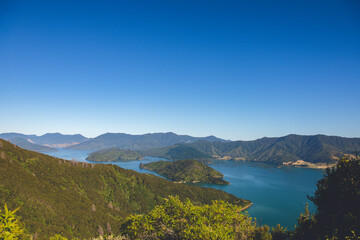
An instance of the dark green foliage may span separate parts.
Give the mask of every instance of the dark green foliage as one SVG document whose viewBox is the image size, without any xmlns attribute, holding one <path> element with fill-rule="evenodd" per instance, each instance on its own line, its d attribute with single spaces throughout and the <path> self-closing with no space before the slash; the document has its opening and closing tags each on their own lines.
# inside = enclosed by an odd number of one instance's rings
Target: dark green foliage
<svg viewBox="0 0 360 240">
<path fill-rule="evenodd" d="M 285 240 L 289 238 L 290 234 L 288 230 L 280 225 L 279 223 L 276 227 L 272 228 L 270 232 L 272 237 L 272 240 Z"/>
<path fill-rule="evenodd" d="M 144 156 L 141 152 L 137 151 L 129 150 L 124 150 L 117 148 L 109 148 L 111 149 L 106 149 L 94 152 L 89 155 L 86 159 L 87 160 L 95 162 L 111 162 L 131 160 L 141 160 Z"/>
<path fill-rule="evenodd" d="M 225 141 L 223 140 L 212 136 L 201 138 L 199 138 L 186 135 L 179 135 L 169 132 L 167 133 L 158 133 L 139 135 L 133 135 L 122 133 L 107 133 L 99 136 L 88 141 L 75 146 L 69 147 L 70 149 L 89 150 L 97 151 L 98 150 L 116 147 L 121 149 L 140 150 L 165 147 L 180 143 L 190 142 L 194 142 L 199 140 L 218 141 Z"/>
<path fill-rule="evenodd" d="M 144 155 L 148 156 L 164 158 L 172 160 L 194 159 L 205 160 L 213 158 L 211 156 L 200 151 L 194 148 L 184 144 L 177 144 L 172 146 L 168 147 L 153 149 L 147 150 L 143 150 Z"/>
<path fill-rule="evenodd" d="M 187 182 L 185 183 L 194 182 L 204 182 L 218 184 L 230 184 L 221 178 L 223 178 L 223 174 L 217 171 L 203 163 L 195 160 L 178 160 L 176 161 L 163 161 L 153 162 L 145 164 L 140 164 L 140 168 L 151 170 L 173 181 L 180 182 Z"/>
<path fill-rule="evenodd" d="M 173 183 L 164 179 L 148 174 L 142 174 L 129 170 L 125 170 L 117 166 L 105 164 L 92 164 L 62 160 L 42 154 L 21 149 L 6 141 L 0 139 L 0 207 L 7 203 L 10 209 L 20 208 L 17 214 L 22 217 L 28 231 L 32 234 L 36 233 L 42 240 L 58 234 L 68 238 L 75 237 L 87 238 L 98 235 L 99 225 L 104 229 L 104 234 L 110 234 L 106 225 L 110 224 L 113 234 L 118 234 L 122 219 L 132 213 L 145 213 L 149 211 L 156 205 L 162 202 L 163 197 L 170 195 L 179 195 L 182 200 L 188 198 L 195 203 L 209 203 L 213 200 L 223 200 L 242 206 L 249 205 L 249 201 L 239 199 L 232 195 L 218 190 Z"/>
<path fill-rule="evenodd" d="M 335 167 L 326 170 L 324 178 L 318 182 L 316 191 L 314 196 L 309 199 L 314 202 L 317 209 L 316 213 L 312 216 L 307 210 L 302 214 L 298 220 L 299 223 L 294 233 L 294 239 L 357 239 L 360 234 L 360 210 L 359 206 L 360 200 L 360 159 L 349 159 L 345 157 L 339 161 Z"/>
<path fill-rule="evenodd" d="M 122 234 L 128 236 L 132 239 L 187 239 L 191 240 L 214 239 L 232 240 L 233 239 L 271 239 L 268 227 L 257 227 L 255 219 L 253 219 L 246 214 L 241 213 L 241 207 L 227 203 L 223 201 L 215 201 L 210 205 L 205 205 L 197 206 L 193 204 L 188 200 L 183 202 L 177 197 L 170 196 L 163 204 L 155 207 L 149 214 L 143 215 L 133 215 L 127 218 L 122 227 Z"/>
<path fill-rule="evenodd" d="M 360 138 L 348 138 L 319 135 L 312 136 L 288 135 L 288 136 L 276 138 L 264 138 L 252 141 L 218 142 L 214 142 L 200 141 L 187 144 L 187 145 L 211 156 L 220 156 L 218 157 L 228 156 L 235 159 L 238 158 L 251 161 L 260 161 L 269 163 L 280 164 L 283 162 L 294 162 L 299 159 L 313 163 L 332 163 L 336 161 L 333 157 L 340 157 L 344 154 L 351 154 L 355 151 L 360 151 Z"/>
</svg>

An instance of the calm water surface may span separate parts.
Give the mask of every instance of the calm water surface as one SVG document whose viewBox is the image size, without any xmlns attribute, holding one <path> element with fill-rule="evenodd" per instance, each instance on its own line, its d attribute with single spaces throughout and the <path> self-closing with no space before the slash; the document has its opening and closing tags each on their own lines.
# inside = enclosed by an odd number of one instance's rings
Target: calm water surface
<svg viewBox="0 0 360 240">
<path fill-rule="evenodd" d="M 215 188 L 231 193 L 238 197 L 248 199 L 253 202 L 253 206 L 247 210 L 250 216 L 256 217 L 259 223 L 274 226 L 279 223 L 292 229 L 296 223 L 297 218 L 304 208 L 306 202 L 309 202 L 310 209 L 314 210 L 314 208 L 307 198 L 307 195 L 313 195 L 316 188 L 316 182 L 323 177 L 323 171 L 313 169 L 293 168 L 287 167 L 279 168 L 266 164 L 231 161 L 214 161 L 210 166 L 224 174 L 224 179 L 232 184 L 231 185 L 195 184 L 199 186 Z M 86 151 L 59 149 L 55 152 L 45 152 L 49 155 L 70 160 L 74 159 L 78 161 L 86 161 L 86 158 L 91 151 Z M 160 176 L 152 171 L 138 168 L 140 163 L 146 163 L 165 159 L 147 157 L 139 161 L 132 161 L 112 163 L 126 169 L 131 169 L 141 173 L 150 173 Z"/>
</svg>

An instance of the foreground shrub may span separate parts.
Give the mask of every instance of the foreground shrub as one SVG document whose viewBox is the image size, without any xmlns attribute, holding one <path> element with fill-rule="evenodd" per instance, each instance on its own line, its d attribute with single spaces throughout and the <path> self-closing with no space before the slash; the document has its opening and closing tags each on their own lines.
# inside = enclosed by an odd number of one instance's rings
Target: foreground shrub
<svg viewBox="0 0 360 240">
<path fill-rule="evenodd" d="M 6 204 L 5 203 L 3 214 L 0 208 L 0 240 L 10 240 L 21 239 L 25 239 L 28 237 L 24 234 L 25 230 L 25 229 L 23 225 L 15 214 L 18 210 L 19 208 L 13 211 L 11 211 L 8 209 Z"/>
<path fill-rule="evenodd" d="M 169 196 L 162 205 L 157 205 L 148 215 L 133 215 L 127 218 L 125 222 L 122 226 L 122 233 L 133 239 L 271 239 L 268 229 L 257 228 L 255 220 L 246 214 L 241 213 L 241 207 L 222 201 L 215 201 L 210 205 L 206 205 L 196 206 L 189 201 L 181 202 L 178 197 Z"/>
</svg>

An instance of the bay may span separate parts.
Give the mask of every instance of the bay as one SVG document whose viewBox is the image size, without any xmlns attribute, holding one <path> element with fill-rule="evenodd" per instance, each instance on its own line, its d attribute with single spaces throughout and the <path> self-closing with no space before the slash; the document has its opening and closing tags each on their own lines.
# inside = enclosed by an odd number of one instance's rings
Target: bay
<svg viewBox="0 0 360 240">
<path fill-rule="evenodd" d="M 199 183 L 193 184 L 198 186 L 216 188 L 235 195 L 240 198 L 248 199 L 252 201 L 254 205 L 247 209 L 250 216 L 256 218 L 259 224 L 265 224 L 273 227 L 277 224 L 293 229 L 301 212 L 303 212 L 306 203 L 309 203 L 309 207 L 311 211 L 315 210 L 313 205 L 307 198 L 308 195 L 312 196 L 316 189 L 316 182 L 322 178 L 323 174 L 323 170 L 314 169 L 287 167 L 283 167 L 279 168 L 272 165 L 252 162 L 230 161 L 215 161 L 209 165 L 224 174 L 224 179 L 232 184 L 228 185 L 222 185 Z M 49 155 L 69 160 L 86 161 L 86 158 L 91 151 L 68 150 L 59 148 L 58 151 L 44 153 Z M 126 169 L 130 169 L 142 173 L 148 173 L 160 176 L 152 171 L 139 168 L 139 164 L 167 159 L 147 157 L 141 160 L 111 163 Z"/>
</svg>

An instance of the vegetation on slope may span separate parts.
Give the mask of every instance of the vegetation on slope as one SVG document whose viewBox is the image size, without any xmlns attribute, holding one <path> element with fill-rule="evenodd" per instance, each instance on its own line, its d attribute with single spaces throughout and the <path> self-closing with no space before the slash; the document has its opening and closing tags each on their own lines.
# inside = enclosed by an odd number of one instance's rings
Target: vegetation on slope
<svg viewBox="0 0 360 240">
<path fill-rule="evenodd" d="M 122 227 L 123 234 L 128 236 L 132 239 L 210 239 L 222 239 L 226 240 L 239 239 L 270 239 L 271 235 L 268 228 L 257 227 L 255 220 L 245 214 L 240 213 L 242 208 L 222 201 L 215 201 L 210 205 L 197 206 L 193 204 L 189 200 L 182 202 L 176 197 L 169 197 L 163 204 L 156 207 L 147 215 L 135 215 L 128 217 Z"/>
<path fill-rule="evenodd" d="M 200 141 L 192 143 L 186 144 L 187 146 L 195 148 L 199 151 L 217 158 L 226 158 L 226 157 L 237 160 L 259 161 L 276 164 L 281 164 L 284 162 L 295 162 L 298 160 L 303 160 L 312 163 L 335 163 L 339 158 L 345 154 L 350 154 L 356 151 L 360 152 L 360 138 L 348 138 L 320 135 L 311 136 L 291 135 L 287 136 L 278 138 L 264 138 L 252 141 L 217 142 Z"/>
<path fill-rule="evenodd" d="M 15 214 L 18 210 L 19 209 L 16 209 L 12 211 L 9 210 L 6 204 L 5 203 L 3 214 L 1 208 L 0 211 L 0 240 L 4 240 L 27 239 L 28 237 L 25 233 L 25 229 L 23 225 Z"/>
<path fill-rule="evenodd" d="M 120 161 L 135 160 L 139 160 L 143 159 L 144 155 L 140 152 L 138 151 L 128 150 L 124 150 L 117 148 L 109 148 L 111 149 L 106 149 L 97 151 L 90 154 L 86 159 L 87 160 L 95 162 L 113 162 Z"/>
<path fill-rule="evenodd" d="M 360 200 L 360 158 L 350 159 L 344 157 L 338 162 L 336 166 L 326 170 L 326 176 L 317 183 L 317 189 L 314 195 L 310 199 L 315 205 L 317 210 L 315 214 L 311 214 L 307 211 L 299 217 L 299 224 L 294 233 L 294 239 L 360 239 L 360 210 L 359 206 Z"/>
<path fill-rule="evenodd" d="M 94 152 L 90 154 L 87 160 L 91 161 L 102 162 L 113 162 L 127 160 L 141 160 L 145 156 L 164 158 L 172 160 L 189 159 L 207 160 L 212 159 L 208 154 L 203 153 L 192 147 L 182 144 L 177 144 L 170 147 L 159 148 L 139 151 L 133 150 L 124 150 L 119 148 L 115 148 L 105 149 Z"/>
<path fill-rule="evenodd" d="M 91 150 L 95 151 L 103 149 L 112 148 L 116 147 L 117 148 L 135 150 L 142 150 L 155 148 L 159 148 L 169 146 L 180 143 L 193 142 L 200 140 L 213 141 L 224 141 L 224 140 L 211 136 L 202 138 L 198 137 L 194 137 L 186 135 L 178 135 L 169 131 L 168 133 L 158 133 L 139 135 L 133 135 L 122 133 L 108 133 L 101 135 L 86 142 L 73 146 L 69 147 L 69 149 L 87 150 Z"/>
<path fill-rule="evenodd" d="M 128 216 L 121 226 L 119 236 L 112 235 L 91 239 L 98 240 L 161 239 L 161 240 L 176 239 L 222 239 L 285 240 L 320 240 L 324 239 L 335 240 L 341 240 L 360 239 L 360 216 L 358 207 L 360 191 L 360 158 L 352 159 L 342 158 L 335 167 L 328 169 L 323 179 L 318 182 L 315 195 L 310 198 L 318 208 L 315 214 L 310 214 L 307 208 L 298 219 L 298 224 L 293 232 L 278 225 L 270 230 L 267 226 L 258 226 L 256 220 L 241 212 L 244 208 L 222 201 L 213 201 L 212 204 L 196 205 L 189 200 L 181 201 L 178 196 L 174 197 L 170 196 L 146 214 Z M 29 239 L 24 232 L 23 225 L 14 214 L 16 210 L 10 212 L 5 204 L 5 214 L 0 213 L 0 239 Z M 68 240 L 57 234 L 49 240 Z M 99 235 L 104 235 L 104 230 L 99 228 Z"/>
<path fill-rule="evenodd" d="M 165 159 L 175 160 L 192 159 L 207 160 L 212 158 L 211 156 L 185 144 L 177 144 L 169 147 L 159 148 L 147 150 L 142 151 L 144 155 L 154 157 L 167 158 Z"/>
<path fill-rule="evenodd" d="M 162 202 L 164 197 L 171 195 L 179 195 L 180 199 L 184 200 L 188 197 L 195 204 L 209 204 L 213 200 L 223 200 L 241 206 L 249 205 L 249 201 L 240 199 L 232 195 L 218 190 L 173 183 L 164 179 L 148 174 L 142 174 L 129 170 L 125 170 L 117 166 L 104 164 L 92 164 L 68 161 L 29 151 L 22 149 L 4 140 L 0 140 L 0 206 L 8 205 L 10 209 L 20 208 L 17 213 L 23 220 L 28 231 L 41 239 L 46 239 L 58 233 L 66 237 L 76 237 L 87 238 L 98 235 L 99 232 L 118 234 L 123 219 L 130 214 L 139 213 L 147 213 L 156 205 Z"/>
<path fill-rule="evenodd" d="M 228 184 L 230 183 L 222 179 L 225 176 L 221 173 L 201 162 L 194 160 L 178 160 L 176 161 L 163 161 L 153 162 L 145 164 L 140 164 L 140 168 L 151 170 L 173 181 L 180 182 L 188 183 L 193 182 L 202 182 L 218 184 Z"/>
</svg>

